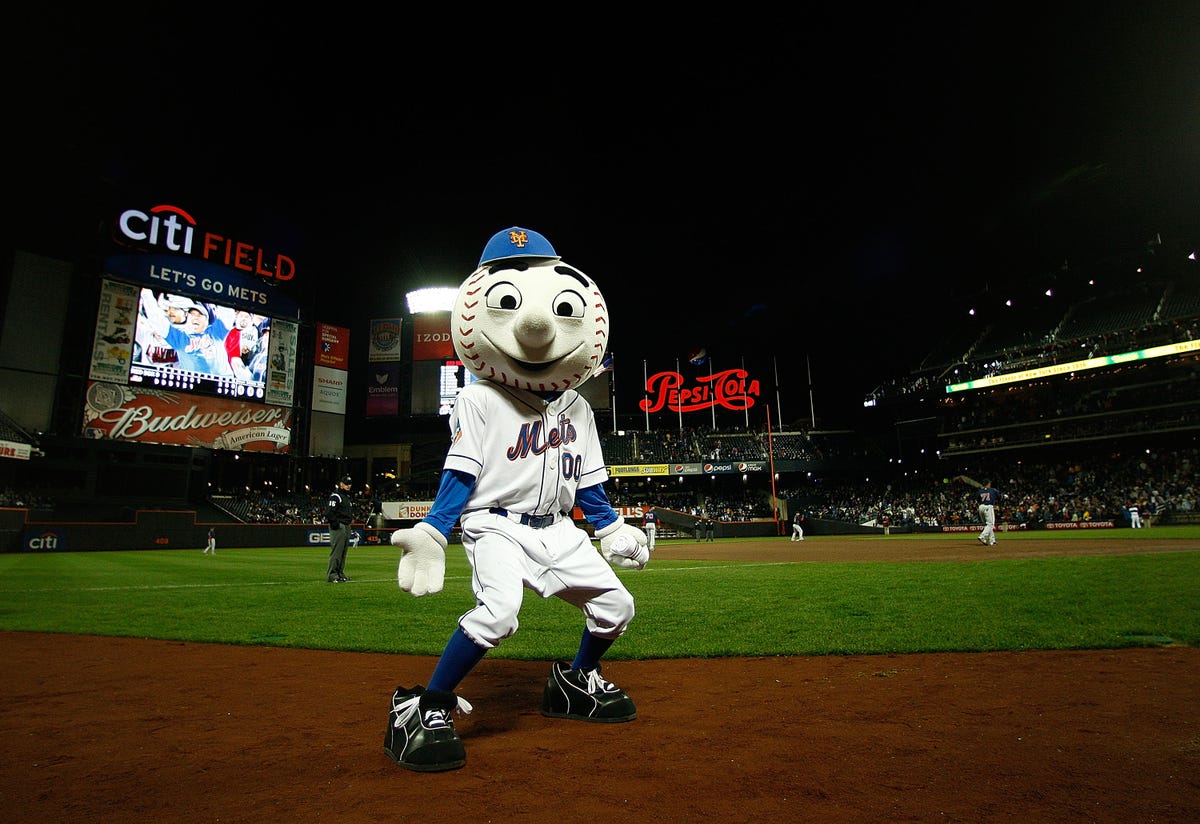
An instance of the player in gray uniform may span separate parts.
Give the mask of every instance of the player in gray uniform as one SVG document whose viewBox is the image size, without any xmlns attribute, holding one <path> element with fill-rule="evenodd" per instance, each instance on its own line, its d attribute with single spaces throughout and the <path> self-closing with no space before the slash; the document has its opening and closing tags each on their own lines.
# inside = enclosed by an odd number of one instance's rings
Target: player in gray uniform
<svg viewBox="0 0 1200 824">
<path fill-rule="evenodd" d="M 497 233 L 486 245 L 478 267 L 460 287 L 452 319 L 455 353 L 478 379 L 461 390 L 450 417 L 451 440 L 438 492 L 429 515 L 412 528 L 394 531 L 390 542 L 403 550 L 398 569 L 399 587 L 417 597 L 439 592 L 444 585 L 446 540 L 456 521 L 461 522 L 463 546 L 471 568 L 476 605 L 461 616 L 426 686 L 398 687 L 392 696 L 384 750 L 399 766 L 418 771 L 449 770 L 465 764 L 465 750 L 453 724 L 452 711 L 471 712 L 471 705 L 453 692 L 486 653 L 516 632 L 524 588 L 578 607 L 583 619 L 582 635 L 574 661 L 555 660 L 544 688 L 541 710 L 545 716 L 608 723 L 634 720 L 636 707 L 625 692 L 601 676 L 600 658 L 626 630 L 635 614 L 633 598 L 612 567 L 642 569 L 650 557 L 645 534 L 625 521 L 612 507 L 602 486 L 608 478 L 593 411 L 576 389 L 602 364 L 608 341 L 608 306 L 592 279 L 561 260 L 548 241 L 535 231 L 514 227 Z M 600 553 L 572 517 L 577 505 L 600 540 Z"/>
</svg>

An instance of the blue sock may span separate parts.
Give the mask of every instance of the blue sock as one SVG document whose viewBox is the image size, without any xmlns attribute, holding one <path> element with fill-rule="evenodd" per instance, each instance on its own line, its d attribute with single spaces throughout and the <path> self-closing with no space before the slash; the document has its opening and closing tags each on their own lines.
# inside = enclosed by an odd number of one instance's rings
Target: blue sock
<svg viewBox="0 0 1200 824">
<path fill-rule="evenodd" d="M 600 658 L 607 652 L 615 640 L 596 637 L 585 628 L 581 640 L 579 649 L 571 668 L 578 670 L 588 670 L 598 666 Z"/>
<path fill-rule="evenodd" d="M 479 647 L 466 636 L 460 629 L 457 628 L 449 640 L 430 679 L 427 689 L 452 692 L 462 680 L 485 655 L 486 649 Z"/>
</svg>

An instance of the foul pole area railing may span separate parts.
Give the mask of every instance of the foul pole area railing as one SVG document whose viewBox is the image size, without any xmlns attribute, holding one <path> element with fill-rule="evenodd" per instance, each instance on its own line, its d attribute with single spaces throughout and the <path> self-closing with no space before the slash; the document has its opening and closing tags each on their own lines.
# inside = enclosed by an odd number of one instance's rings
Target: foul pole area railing
<svg viewBox="0 0 1200 824">
<path fill-rule="evenodd" d="M 770 407 L 767 403 L 766 408 L 769 468 L 771 484 L 773 517 L 776 527 L 777 535 L 783 534 L 779 503 L 777 496 L 776 477 L 774 463 L 773 440 Z"/>
</svg>

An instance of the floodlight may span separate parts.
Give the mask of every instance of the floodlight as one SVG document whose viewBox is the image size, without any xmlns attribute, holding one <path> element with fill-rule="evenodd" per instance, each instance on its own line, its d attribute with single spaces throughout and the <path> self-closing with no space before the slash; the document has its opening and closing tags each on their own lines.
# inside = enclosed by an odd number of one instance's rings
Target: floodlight
<svg viewBox="0 0 1200 824">
<path fill-rule="evenodd" d="M 407 293 L 406 298 L 410 314 L 415 314 L 437 312 L 447 312 L 452 310 L 458 293 L 458 287 L 432 287 L 417 290 Z"/>
</svg>

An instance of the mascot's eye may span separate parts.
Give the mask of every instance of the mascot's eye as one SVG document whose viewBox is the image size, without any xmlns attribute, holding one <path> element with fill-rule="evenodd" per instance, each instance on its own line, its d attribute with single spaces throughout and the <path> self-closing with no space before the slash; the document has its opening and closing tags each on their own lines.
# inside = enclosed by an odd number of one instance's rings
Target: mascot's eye
<svg viewBox="0 0 1200 824">
<path fill-rule="evenodd" d="M 554 315 L 560 317 L 583 318 L 586 305 L 583 296 L 576 292 L 568 290 L 559 293 L 552 301 Z"/>
<path fill-rule="evenodd" d="M 520 290 L 510 282 L 501 282 L 495 284 L 488 289 L 485 298 L 485 304 L 488 309 L 516 310 L 521 306 L 522 298 Z"/>
</svg>

